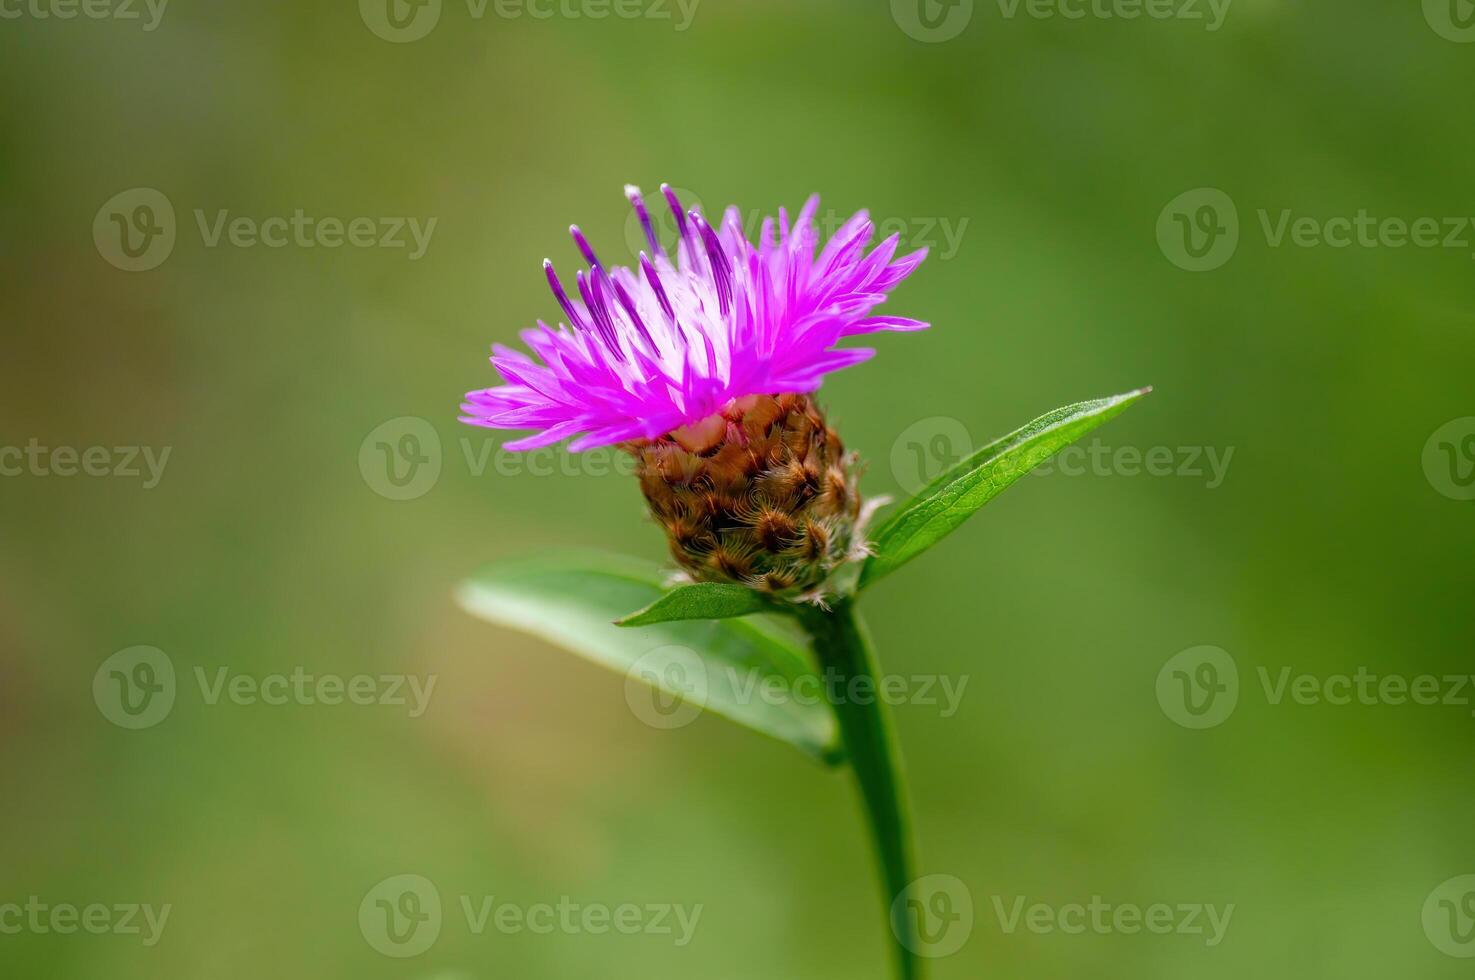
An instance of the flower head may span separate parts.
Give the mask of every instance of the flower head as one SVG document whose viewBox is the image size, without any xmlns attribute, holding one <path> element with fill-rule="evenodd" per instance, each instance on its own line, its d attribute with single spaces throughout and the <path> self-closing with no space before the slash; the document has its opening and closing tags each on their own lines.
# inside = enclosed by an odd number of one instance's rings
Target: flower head
<svg viewBox="0 0 1475 980">
<path fill-rule="evenodd" d="M 536 357 L 496 344 L 491 360 L 506 384 L 467 394 L 461 421 L 490 428 L 535 429 L 537 433 L 507 444 L 510 450 L 532 449 L 573 437 L 572 450 L 658 438 L 686 427 L 722 424 L 713 419 L 743 397 L 813 393 L 826 374 L 864 361 L 875 353 L 869 349 L 835 349 L 842 338 L 884 330 L 917 330 L 928 324 L 907 318 L 870 314 L 925 257 L 926 249 L 896 259 L 896 234 L 866 252 L 874 229 L 865 211 L 853 215 L 820 249 L 814 222 L 819 197 L 811 197 L 792 224 L 786 211 L 763 221 L 756 246 L 745 237 L 736 208 L 729 208 L 715 229 L 696 208 L 684 211 L 674 192 L 663 185 L 662 192 L 675 217 L 679 239 L 674 257 L 659 242 L 638 188 L 625 188 L 652 249 L 639 255 L 638 270 L 603 264 L 576 225 L 570 232 L 589 268 L 576 274 L 574 296 L 564 289 L 550 262 L 544 262 L 549 284 L 568 321 L 555 329 L 542 322 L 521 335 Z"/>
</svg>

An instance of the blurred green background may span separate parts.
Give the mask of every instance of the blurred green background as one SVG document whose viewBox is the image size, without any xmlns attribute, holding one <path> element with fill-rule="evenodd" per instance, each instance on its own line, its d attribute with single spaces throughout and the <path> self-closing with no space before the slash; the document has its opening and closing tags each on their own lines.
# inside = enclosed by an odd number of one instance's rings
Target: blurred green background
<svg viewBox="0 0 1475 980">
<path fill-rule="evenodd" d="M 866 612 L 889 671 L 969 679 L 957 714 L 908 703 L 895 710 L 913 786 L 921 869 L 965 882 L 976 915 L 966 946 L 934 966 L 936 977 L 1468 977 L 1422 909 L 1443 881 L 1474 872 L 1471 693 L 1462 705 L 1274 703 L 1259 676 L 1470 674 L 1475 505 L 1461 484 L 1475 427 L 1474 230 L 1450 247 L 1302 246 L 1273 237 L 1280 218 L 1474 216 L 1466 93 L 1475 72 L 1460 6 L 1235 0 L 1216 29 L 1190 18 L 1042 17 L 997 1 L 929 9 L 935 32 L 902 0 L 701 0 L 696 8 L 565 0 L 551 10 L 446 1 L 397 35 L 372 2 L 170 3 L 161 17 L 60 19 L 0 2 L 0 447 L 95 447 L 170 448 L 160 480 L 12 465 L 0 482 L 0 903 L 171 905 L 161 937 L 0 931 L 0 972 L 13 977 L 113 978 L 879 977 L 889 969 L 867 845 L 850 784 L 791 749 L 709 716 L 675 732 L 647 728 L 627 707 L 622 679 L 537 641 L 471 619 L 451 599 L 456 582 L 484 560 L 571 545 L 663 557 L 633 481 L 616 473 L 545 474 L 454 419 L 461 392 L 494 383 L 486 348 L 556 310 L 538 268 L 544 255 L 576 268 L 565 226 L 577 220 L 610 262 L 629 251 L 623 183 L 671 184 L 752 216 L 819 192 L 837 217 L 862 207 L 934 254 L 885 309 L 935 323 L 925 334 L 880 336 L 877 360 L 831 378 L 822 398 L 848 443 L 868 456 L 867 492 L 901 494 L 929 464 L 1067 402 L 1155 384 L 1153 396 L 1096 433 L 1111 465 L 1026 478 L 933 552 L 868 593 Z M 702 904 L 695 936 L 472 933 L 458 907 L 461 895 L 510 903 Z M 1225 937 L 1006 929 L 999 917 L 1022 895 L 1029 903 L 1234 904 Z M 195 677 L 434 674 L 429 707 L 207 702 Z M 219 212 L 256 221 L 305 216 L 436 219 L 427 248 L 208 245 Z M 408 872 L 434 881 L 447 909 L 439 941 L 412 960 L 381 956 L 359 931 L 358 905 L 378 881 Z M 140 731 L 114 725 L 92 696 L 104 660 L 137 644 L 163 650 L 179 677 L 173 711 Z M 1156 685 L 1170 657 L 1202 644 L 1228 651 L 1241 681 L 1233 714 L 1204 731 L 1176 724 Z M 440 442 L 440 476 L 414 499 L 392 500 L 359 453 L 382 422 L 420 418 Z M 109 215 L 138 216 L 136 187 L 168 199 L 176 241 L 157 267 L 131 272 Z M 1240 232 L 1199 272 L 1172 229 L 1228 229 Z M 1174 450 L 1172 475 L 1135 473 L 1119 451 Z M 1178 446 L 1233 455 L 1220 483 L 1189 465 Z M 1447 940 L 1473 954 L 1457 884 Z M 1203 187 L 1233 202 L 1202 219 Z"/>
</svg>

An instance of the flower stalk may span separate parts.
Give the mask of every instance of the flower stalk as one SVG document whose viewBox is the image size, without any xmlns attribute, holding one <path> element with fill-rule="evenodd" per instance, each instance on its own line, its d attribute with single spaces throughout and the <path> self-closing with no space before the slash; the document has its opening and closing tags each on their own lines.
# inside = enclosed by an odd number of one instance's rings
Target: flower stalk
<svg viewBox="0 0 1475 980">
<path fill-rule="evenodd" d="M 878 863 L 897 976 L 903 980 L 918 980 L 922 975 L 922 962 L 917 953 L 919 941 L 914 922 L 899 897 L 905 893 L 914 877 L 911 817 L 902 764 L 887 705 L 880 698 L 860 699 L 842 696 L 834 705 L 845 751 L 863 803 Z M 878 680 L 878 665 L 868 633 L 851 596 L 836 599 L 828 609 L 812 606 L 797 606 L 800 621 L 811 636 L 820 667 L 840 675 L 839 690 L 850 691 L 852 678 L 865 678 L 872 690 Z"/>
</svg>

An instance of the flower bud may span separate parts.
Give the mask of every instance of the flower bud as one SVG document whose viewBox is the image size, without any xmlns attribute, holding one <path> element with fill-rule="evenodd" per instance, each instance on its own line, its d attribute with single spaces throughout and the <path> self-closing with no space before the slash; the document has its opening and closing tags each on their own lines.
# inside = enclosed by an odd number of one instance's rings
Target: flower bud
<svg viewBox="0 0 1475 980">
<path fill-rule="evenodd" d="M 721 412 L 656 439 L 625 443 L 637 462 L 637 475 L 654 519 L 665 529 L 673 558 L 697 581 L 736 582 L 769 592 L 790 595 L 812 590 L 849 556 L 857 542 L 857 524 L 861 511 L 856 458 L 845 453 L 840 439 L 809 395 L 748 396 L 730 402 Z"/>
</svg>

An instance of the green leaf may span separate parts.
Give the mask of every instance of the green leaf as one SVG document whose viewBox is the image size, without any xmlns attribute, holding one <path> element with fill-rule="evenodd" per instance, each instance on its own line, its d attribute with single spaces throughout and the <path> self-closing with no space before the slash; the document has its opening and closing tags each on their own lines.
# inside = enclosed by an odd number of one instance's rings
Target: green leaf
<svg viewBox="0 0 1475 980">
<path fill-rule="evenodd" d="M 663 572 L 658 565 L 627 558 L 583 552 L 486 565 L 460 586 L 457 597 L 462 607 L 480 618 L 533 635 L 627 676 L 624 694 L 636 716 L 659 728 L 681 727 L 704 709 L 791 744 L 828 765 L 843 758 L 834 715 L 823 699 L 795 694 L 793 684 L 801 677 L 815 677 L 809 654 L 796 625 L 767 614 L 738 619 L 657 622 L 640 630 L 619 628 L 612 621 L 632 609 L 649 606 L 663 597 Z"/>
<path fill-rule="evenodd" d="M 873 536 L 873 554 L 866 562 L 858 587 L 864 588 L 916 557 L 958 527 L 972 514 L 1045 459 L 1114 416 L 1151 391 L 1149 387 L 1124 394 L 1075 404 L 1054 410 L 1005 437 L 979 449 L 934 480 L 881 526 Z"/>
<path fill-rule="evenodd" d="M 724 583 L 698 583 L 680 586 L 662 595 L 654 602 L 636 612 L 616 621 L 616 625 L 624 627 L 644 626 L 664 622 L 700 619 L 725 619 L 773 611 L 773 607 L 758 591 L 741 585 Z"/>
</svg>

